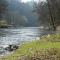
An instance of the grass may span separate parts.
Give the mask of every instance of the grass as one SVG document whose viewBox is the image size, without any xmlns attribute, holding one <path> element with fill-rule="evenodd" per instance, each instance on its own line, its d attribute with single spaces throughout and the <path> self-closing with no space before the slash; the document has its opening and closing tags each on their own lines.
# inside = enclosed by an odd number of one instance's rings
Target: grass
<svg viewBox="0 0 60 60">
<path fill-rule="evenodd" d="M 36 40 L 31 42 L 25 43 L 21 46 L 20 46 L 18 50 L 17 50 L 12 54 L 11 55 L 0 58 L 0 60 L 19 60 L 17 59 L 21 56 L 27 56 L 25 55 L 30 56 L 31 56 L 37 52 L 35 51 L 39 51 L 44 52 L 43 50 L 47 50 L 48 49 L 49 50 L 50 48 L 50 52 L 51 51 L 53 47 L 53 51 L 56 50 L 58 50 L 60 52 L 59 48 L 60 50 L 60 34 L 52 34 L 54 35 L 49 35 L 41 37 L 41 39 L 40 40 Z M 56 48 L 56 49 L 55 50 L 55 48 Z M 31 58 L 31 60 L 32 60 L 32 59 Z"/>
</svg>

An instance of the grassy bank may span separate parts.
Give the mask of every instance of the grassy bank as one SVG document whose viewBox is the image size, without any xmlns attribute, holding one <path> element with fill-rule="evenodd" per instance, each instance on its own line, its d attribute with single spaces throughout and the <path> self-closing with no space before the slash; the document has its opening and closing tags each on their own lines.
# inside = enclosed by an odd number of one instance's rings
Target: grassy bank
<svg viewBox="0 0 60 60">
<path fill-rule="evenodd" d="M 34 60 L 33 58 L 31 59 L 31 57 L 33 57 L 34 56 L 36 58 L 36 56 L 38 57 L 39 56 L 41 55 L 42 58 L 42 55 L 45 57 L 45 56 L 48 56 L 51 55 L 51 56 L 54 55 L 54 58 L 57 53 L 57 56 L 59 56 L 60 57 L 60 34 L 49 35 L 41 37 L 40 40 L 35 40 L 36 41 L 28 42 L 28 43 L 24 43 L 23 45 L 19 47 L 19 49 L 15 51 L 16 52 L 8 56 L 0 59 L 0 60 L 21 60 L 20 58 L 20 56 L 22 56 L 27 59 L 26 60 Z M 28 59 L 25 57 L 24 56 L 28 56 L 29 57 Z M 36 54 L 37 51 L 38 55 Z M 48 60 L 48 59 L 45 59 Z M 41 54 L 43 54 L 41 55 Z M 35 59 L 35 60 L 37 60 Z M 51 53 L 51 54 L 50 53 Z M 40 54 L 40 55 L 39 54 Z M 55 54 L 55 55 L 54 55 Z M 40 57 L 39 57 L 40 58 Z M 30 58 L 30 59 L 29 58 Z M 23 60 L 23 59 L 22 59 Z M 39 59 L 40 60 L 40 59 Z M 59 59 L 58 60 L 59 60 Z"/>
</svg>

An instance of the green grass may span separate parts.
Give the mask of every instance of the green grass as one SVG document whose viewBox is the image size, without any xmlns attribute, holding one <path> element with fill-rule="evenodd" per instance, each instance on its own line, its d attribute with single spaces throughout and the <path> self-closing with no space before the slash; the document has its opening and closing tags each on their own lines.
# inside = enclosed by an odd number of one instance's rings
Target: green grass
<svg viewBox="0 0 60 60">
<path fill-rule="evenodd" d="M 53 48 L 59 48 L 60 50 L 60 41 L 59 43 L 60 39 L 60 34 L 52 34 L 54 35 L 50 35 L 41 37 L 41 39 L 40 40 L 36 40 L 31 42 L 25 43 L 21 46 L 20 46 L 18 50 L 17 50 L 12 54 L 3 58 L 0 59 L 1 60 L 17 60 L 18 58 L 19 57 L 25 55 L 29 55 L 30 56 L 36 52 L 37 51 L 42 49 L 46 49 L 50 48 L 48 49 Z"/>
</svg>

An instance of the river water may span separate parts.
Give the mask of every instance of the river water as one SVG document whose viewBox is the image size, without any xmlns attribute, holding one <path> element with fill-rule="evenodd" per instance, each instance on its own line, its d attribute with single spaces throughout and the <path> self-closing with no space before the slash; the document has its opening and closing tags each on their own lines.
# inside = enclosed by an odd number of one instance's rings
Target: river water
<svg viewBox="0 0 60 60">
<path fill-rule="evenodd" d="M 12 29 L 14 28 L 8 29 L 0 29 L 0 47 L 4 47 L 4 48 L 8 46 L 9 45 L 16 44 L 20 44 L 22 42 L 26 41 L 30 41 L 34 40 L 39 37 L 41 36 L 39 35 L 46 34 L 46 32 L 43 33 L 43 30 L 40 30 L 40 28 L 35 28 L 29 27 L 27 28 L 16 28 Z M 0 48 L 1 52 L 0 53 L 1 53 L 5 50 L 3 49 L 1 50 Z M 48 31 L 47 33 L 49 33 Z"/>
</svg>

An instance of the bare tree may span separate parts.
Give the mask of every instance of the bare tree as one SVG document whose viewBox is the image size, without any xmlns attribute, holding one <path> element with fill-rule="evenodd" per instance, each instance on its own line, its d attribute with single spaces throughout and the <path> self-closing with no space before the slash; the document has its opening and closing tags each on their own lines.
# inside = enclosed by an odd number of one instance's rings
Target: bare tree
<svg viewBox="0 0 60 60">
<path fill-rule="evenodd" d="M 60 3 L 59 5 L 60 1 L 54 0 L 47 0 L 44 2 L 45 1 L 42 2 L 40 1 L 35 8 L 35 12 L 37 12 L 39 19 L 38 18 L 40 25 L 47 26 L 52 26 L 50 27 L 54 30 L 56 30 L 56 28 L 59 24 L 60 26 L 60 5 L 59 7 Z"/>
</svg>

